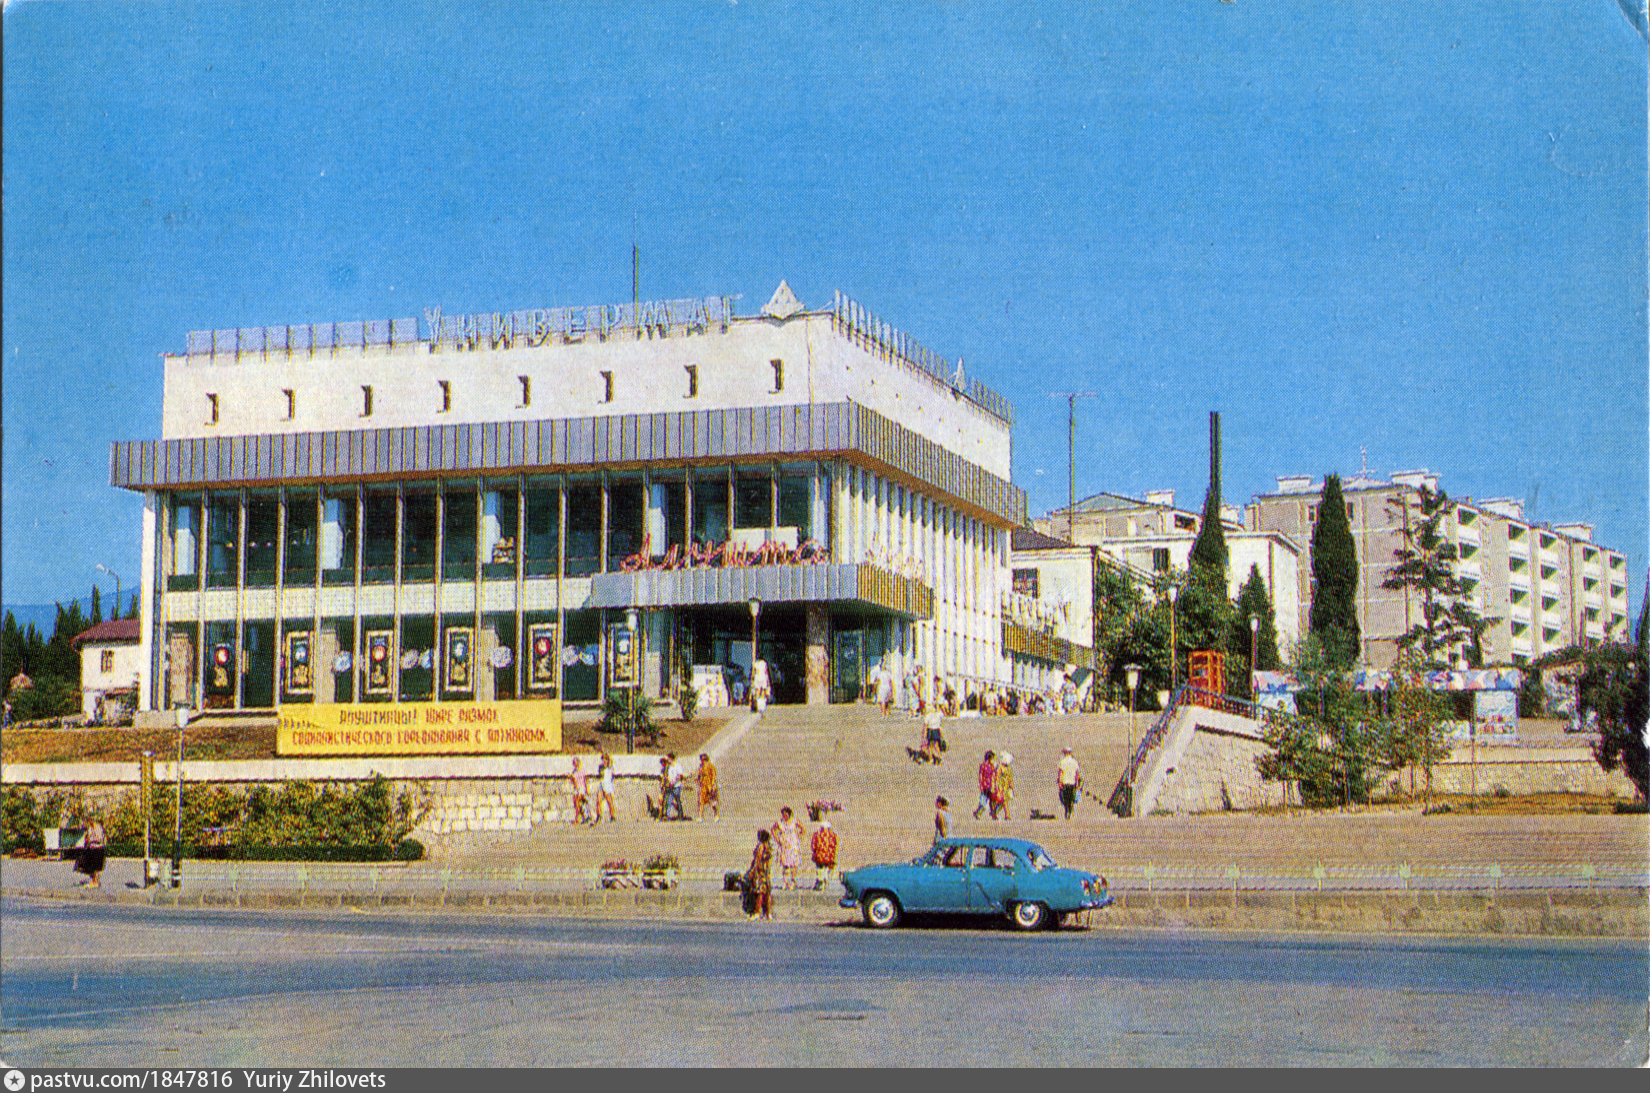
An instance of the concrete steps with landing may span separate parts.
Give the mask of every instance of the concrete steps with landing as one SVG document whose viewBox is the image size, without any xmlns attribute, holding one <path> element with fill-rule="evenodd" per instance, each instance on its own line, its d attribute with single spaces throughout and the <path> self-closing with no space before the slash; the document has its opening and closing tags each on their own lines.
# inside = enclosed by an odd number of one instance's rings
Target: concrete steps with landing
<svg viewBox="0 0 1650 1093">
<path fill-rule="evenodd" d="M 472 843 L 443 854 L 453 864 L 590 868 L 608 859 L 674 852 L 687 868 L 741 869 L 748 863 L 756 829 L 774 824 L 781 805 L 790 805 L 811 833 L 803 808 L 810 799 L 836 799 L 846 808 L 834 816 L 845 867 L 914 857 L 931 839 L 934 796 L 944 793 L 951 801 L 955 832 L 1016 835 L 1042 843 L 1060 861 L 1106 870 L 1122 865 L 1226 866 L 1258 871 L 1323 864 L 1465 863 L 1643 862 L 1644 818 L 1631 816 L 1424 817 L 1418 811 L 1270 816 L 1243 813 L 1118 820 L 1100 802 L 1084 798 L 1073 821 L 1028 819 L 1031 808 L 1059 812 L 1053 774 L 1062 746 L 1070 742 L 1084 768 L 1089 789 L 1104 799 L 1123 769 L 1131 737 L 1149 724 L 1145 714 L 1132 726 L 1127 714 L 1069 717 L 948 719 L 945 729 L 950 748 L 941 766 L 914 765 L 905 752 L 919 742 L 920 725 L 909 713 L 886 718 L 867 706 L 775 707 L 740 737 L 719 763 L 724 799 L 721 823 L 625 820 L 593 828 L 556 823 L 486 844 Z M 974 821 L 976 766 L 986 747 L 1013 753 L 1017 795 L 1009 822 Z M 696 812 L 691 785 L 686 798 L 690 815 Z"/>
</svg>

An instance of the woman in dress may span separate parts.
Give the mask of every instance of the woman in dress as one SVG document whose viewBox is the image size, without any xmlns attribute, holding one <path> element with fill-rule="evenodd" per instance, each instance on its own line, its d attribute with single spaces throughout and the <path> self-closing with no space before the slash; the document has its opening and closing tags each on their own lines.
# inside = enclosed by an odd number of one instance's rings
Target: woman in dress
<svg viewBox="0 0 1650 1093">
<path fill-rule="evenodd" d="M 583 758 L 574 757 L 571 778 L 573 799 L 574 823 L 585 824 L 591 822 L 590 805 L 588 790 L 588 776 L 583 767 Z"/>
<path fill-rule="evenodd" d="M 88 887 L 97 888 L 101 887 L 100 876 L 105 867 L 106 857 L 106 839 L 104 830 L 96 818 L 91 818 L 85 823 L 84 836 L 76 869 L 88 878 L 80 884 Z"/>
<path fill-rule="evenodd" d="M 600 824 L 604 804 L 610 821 L 616 822 L 616 802 L 612 759 L 607 753 L 602 752 L 599 764 L 598 798 L 596 808 L 595 823 Z"/>
<path fill-rule="evenodd" d="M 793 810 L 787 806 L 781 809 L 779 822 L 774 826 L 772 834 L 776 846 L 784 888 L 793 889 L 798 887 L 798 874 L 802 841 L 805 831 L 802 825 L 793 818 Z"/>
<path fill-rule="evenodd" d="M 769 831 L 759 828 L 751 862 L 744 878 L 747 889 L 755 898 L 754 911 L 747 916 L 753 920 L 759 916 L 765 920 L 773 920 L 772 906 L 771 865 L 773 856 Z"/>
</svg>

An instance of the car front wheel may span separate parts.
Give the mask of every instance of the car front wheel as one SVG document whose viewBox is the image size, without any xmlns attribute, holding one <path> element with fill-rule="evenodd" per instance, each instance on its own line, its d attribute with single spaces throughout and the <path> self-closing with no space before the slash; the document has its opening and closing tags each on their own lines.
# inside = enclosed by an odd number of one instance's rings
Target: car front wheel
<svg viewBox="0 0 1650 1093">
<path fill-rule="evenodd" d="M 1025 931 L 1033 931 L 1043 928 L 1049 920 L 1049 912 L 1043 904 L 1032 902 L 1022 902 L 1015 905 L 1012 912 L 1012 920 L 1016 928 Z"/>
<path fill-rule="evenodd" d="M 886 929 L 892 928 L 900 922 L 901 913 L 899 905 L 889 894 L 879 892 L 868 895 L 862 903 L 862 913 L 865 923 L 873 928 Z"/>
</svg>

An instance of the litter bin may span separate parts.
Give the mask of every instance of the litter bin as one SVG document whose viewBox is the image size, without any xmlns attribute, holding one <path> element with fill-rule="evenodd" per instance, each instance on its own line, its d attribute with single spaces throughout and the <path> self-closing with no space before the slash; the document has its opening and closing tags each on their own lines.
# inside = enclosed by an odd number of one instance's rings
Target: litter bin
<svg viewBox="0 0 1650 1093">
<path fill-rule="evenodd" d="M 162 875 L 162 861 L 158 859 L 144 859 L 144 887 L 159 885 Z"/>
</svg>

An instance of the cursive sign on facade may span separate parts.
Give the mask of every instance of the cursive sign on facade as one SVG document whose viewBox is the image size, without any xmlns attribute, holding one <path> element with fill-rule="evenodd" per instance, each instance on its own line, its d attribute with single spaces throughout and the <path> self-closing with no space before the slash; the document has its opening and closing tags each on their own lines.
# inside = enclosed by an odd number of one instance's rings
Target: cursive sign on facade
<svg viewBox="0 0 1650 1093">
<path fill-rule="evenodd" d="M 830 549 L 809 538 L 793 548 L 777 542 L 767 542 L 755 547 L 747 547 L 735 541 L 701 544 L 674 544 L 661 556 L 652 556 L 644 551 L 626 557 L 621 564 L 622 571 L 629 572 L 702 568 L 727 568 L 784 565 L 825 565 L 831 562 Z"/>
</svg>

